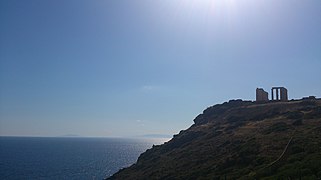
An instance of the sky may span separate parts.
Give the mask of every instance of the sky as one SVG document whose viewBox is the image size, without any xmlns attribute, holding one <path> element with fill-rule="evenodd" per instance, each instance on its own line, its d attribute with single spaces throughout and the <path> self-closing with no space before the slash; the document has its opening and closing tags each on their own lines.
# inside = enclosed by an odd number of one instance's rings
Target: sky
<svg viewBox="0 0 321 180">
<path fill-rule="evenodd" d="M 149 0 L 0 0 L 0 136 L 62 136 L 68 134 L 93 137 L 132 137 L 147 134 L 175 134 L 193 124 L 193 119 L 207 107 L 233 99 L 255 100 L 255 88 L 261 87 L 270 93 L 271 86 L 283 86 L 288 89 L 289 99 L 296 99 L 311 95 L 321 97 L 321 0 Z"/>
</svg>

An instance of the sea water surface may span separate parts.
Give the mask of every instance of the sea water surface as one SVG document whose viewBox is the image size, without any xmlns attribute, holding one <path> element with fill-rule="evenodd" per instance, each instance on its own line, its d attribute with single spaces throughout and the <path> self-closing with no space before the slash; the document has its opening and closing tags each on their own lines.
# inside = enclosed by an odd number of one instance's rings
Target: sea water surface
<svg viewBox="0 0 321 180">
<path fill-rule="evenodd" d="M 110 176 L 122 168 L 127 167 L 136 162 L 137 159 L 140 154 L 150 148 L 155 144 L 160 144 L 169 139 L 131 139 L 109 138 L 69 138 L 61 137 L 57 138 L 39 137 L 0 137 L 0 179 L 81 179 L 103 179 Z"/>
</svg>

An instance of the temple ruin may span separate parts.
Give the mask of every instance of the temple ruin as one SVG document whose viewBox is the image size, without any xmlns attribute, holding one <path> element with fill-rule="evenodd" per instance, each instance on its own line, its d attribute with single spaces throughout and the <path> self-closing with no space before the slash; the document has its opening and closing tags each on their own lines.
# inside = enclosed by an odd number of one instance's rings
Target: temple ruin
<svg viewBox="0 0 321 180">
<path fill-rule="evenodd" d="M 264 89 L 262 88 L 257 88 L 256 91 L 256 101 L 258 102 L 262 102 L 269 101 L 268 96 L 268 92 L 264 91 Z"/>
<path fill-rule="evenodd" d="M 288 101 L 288 92 L 286 88 L 282 87 L 272 87 L 271 92 L 271 100 L 274 101 Z M 268 94 L 269 93 L 263 90 L 265 89 L 261 88 L 257 88 L 256 91 L 256 101 L 259 102 L 264 102 L 269 101 Z"/>
<path fill-rule="evenodd" d="M 282 87 L 272 87 L 271 92 L 272 101 L 288 101 L 288 92 L 286 88 Z M 276 97 L 274 95 L 275 93 Z"/>
</svg>

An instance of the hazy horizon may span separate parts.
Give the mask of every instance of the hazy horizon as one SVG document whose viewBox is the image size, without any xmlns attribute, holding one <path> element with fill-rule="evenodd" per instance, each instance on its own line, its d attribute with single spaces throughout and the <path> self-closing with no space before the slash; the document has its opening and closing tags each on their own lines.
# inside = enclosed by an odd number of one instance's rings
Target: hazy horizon
<svg viewBox="0 0 321 180">
<path fill-rule="evenodd" d="M 96 0 L 38 1 L 1 0 L 0 8 L 0 136 L 60 136 L 68 134 L 75 134 L 86 137 L 126 137 L 150 134 L 160 134 L 173 135 L 193 124 L 193 119 L 207 107 L 233 99 L 254 100 L 256 87 L 263 87 L 269 94 L 272 86 L 283 86 L 288 89 L 289 99 L 298 99 L 310 95 L 321 97 L 321 1 L 317 0 L 220 0 L 189 1 L 183 0 L 160 0 L 110 1 Z"/>
<path fill-rule="evenodd" d="M 130 136 L 84 136 L 75 134 L 69 135 L 70 134 L 65 134 L 65 135 L 47 136 L 29 136 L 9 135 L 0 135 L 0 137 L 29 137 L 34 138 L 32 137 L 38 138 L 36 137 L 43 138 L 113 138 L 138 139 L 168 139 L 168 140 L 172 138 L 174 134 L 145 134 Z"/>
</svg>

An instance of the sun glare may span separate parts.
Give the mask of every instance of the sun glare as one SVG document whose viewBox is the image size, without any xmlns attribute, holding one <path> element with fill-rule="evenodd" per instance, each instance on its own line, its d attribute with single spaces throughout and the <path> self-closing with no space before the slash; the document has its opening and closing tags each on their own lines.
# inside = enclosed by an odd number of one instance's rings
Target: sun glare
<svg viewBox="0 0 321 180">
<path fill-rule="evenodd" d="M 197 16 L 199 14 L 203 16 L 203 18 L 205 14 L 208 17 L 223 17 L 229 19 L 233 16 L 234 16 L 237 11 L 237 4 L 236 0 L 181 0 L 179 5 L 178 5 L 180 9 L 186 13 L 192 14 Z"/>
<path fill-rule="evenodd" d="M 236 3 L 236 1 L 234 0 L 192 0 L 188 1 L 184 1 L 185 5 L 190 8 L 222 8 L 227 9 L 234 8 Z"/>
</svg>

